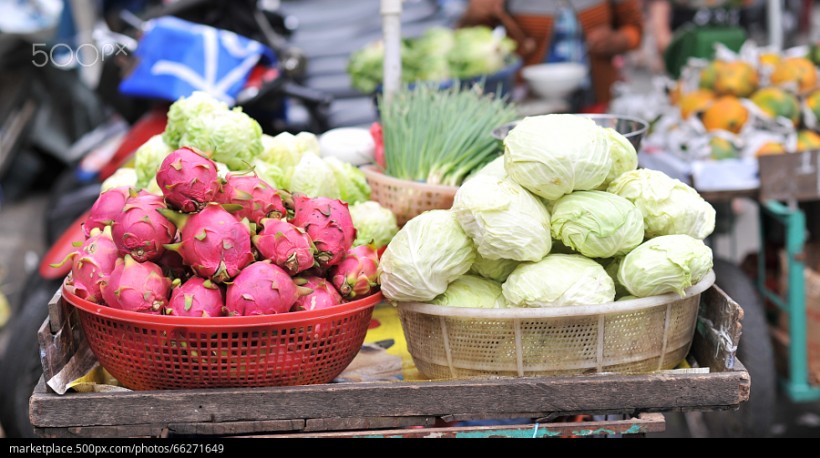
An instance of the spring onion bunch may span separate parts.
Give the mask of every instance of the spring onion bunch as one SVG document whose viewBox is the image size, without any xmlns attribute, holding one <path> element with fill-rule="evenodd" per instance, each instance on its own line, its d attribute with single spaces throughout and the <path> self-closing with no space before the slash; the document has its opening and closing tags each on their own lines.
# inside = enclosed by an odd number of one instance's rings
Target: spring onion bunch
<svg viewBox="0 0 820 458">
<path fill-rule="evenodd" d="M 402 179 L 454 186 L 460 185 L 465 177 L 497 157 L 500 151 L 497 140 L 491 135 L 493 129 L 516 118 L 515 109 L 509 101 L 492 93 L 486 93 L 480 83 L 468 88 L 462 88 L 457 84 L 443 89 L 431 84 L 418 84 L 413 88 L 405 86 L 396 92 L 388 104 L 382 97 L 378 101 L 384 138 L 385 174 Z"/>
</svg>

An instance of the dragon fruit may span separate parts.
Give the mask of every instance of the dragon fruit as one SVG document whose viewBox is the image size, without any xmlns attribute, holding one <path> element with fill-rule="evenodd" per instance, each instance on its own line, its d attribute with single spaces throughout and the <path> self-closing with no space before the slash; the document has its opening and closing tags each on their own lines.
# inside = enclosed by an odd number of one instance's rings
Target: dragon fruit
<svg viewBox="0 0 820 458">
<path fill-rule="evenodd" d="M 284 204 L 283 197 L 284 191 L 277 190 L 254 174 L 250 175 L 228 173 L 225 178 L 225 183 L 222 184 L 221 189 L 214 197 L 214 201 L 225 204 L 236 204 L 242 207 L 233 214 L 239 220 L 246 218 L 251 222 L 258 224 L 265 218 L 282 218 L 287 216 L 287 210 Z"/>
<path fill-rule="evenodd" d="M 163 245 L 172 242 L 176 234 L 176 226 L 156 210 L 166 208 L 162 197 L 147 193 L 145 194 L 133 194 L 127 198 L 121 213 L 114 220 L 112 227 L 112 235 L 121 255 L 129 254 L 138 262 L 150 261 L 159 258 L 165 250 Z"/>
<path fill-rule="evenodd" d="M 107 281 L 115 267 L 116 262 L 119 257 L 118 249 L 112 238 L 110 226 L 101 231 L 97 228 L 93 229 L 90 236 L 74 254 L 71 274 L 76 296 L 100 304 L 103 300 L 100 289 L 101 283 Z"/>
<path fill-rule="evenodd" d="M 341 262 L 330 269 L 329 276 L 334 287 L 336 287 L 344 298 L 351 299 L 367 296 L 376 291 L 379 287 L 378 276 L 379 257 L 377 251 L 370 245 L 361 245 L 349 249 Z"/>
<path fill-rule="evenodd" d="M 252 237 L 252 242 L 262 257 L 269 259 L 276 265 L 283 268 L 292 276 L 311 268 L 315 264 L 314 257 L 316 249 L 309 235 L 302 229 L 283 220 L 266 218 L 261 221 L 262 228 L 257 235 Z"/>
<path fill-rule="evenodd" d="M 166 315 L 170 315 L 194 317 L 214 317 L 223 315 L 224 302 L 222 292 L 219 286 L 207 279 L 194 276 L 172 290 L 170 300 L 164 310 Z"/>
<path fill-rule="evenodd" d="M 320 267 L 332 266 L 339 263 L 350 248 L 355 238 L 356 230 L 353 225 L 347 203 L 340 200 L 323 197 L 311 198 L 301 194 L 293 195 L 295 211 L 291 223 L 304 229 L 312 239 L 316 247 L 317 251 L 315 258 Z"/>
<path fill-rule="evenodd" d="M 86 238 L 90 238 L 92 230 L 96 228 L 101 230 L 105 227 L 111 225 L 116 217 L 121 214 L 127 198 L 129 197 L 129 188 L 126 186 L 121 186 L 101 193 L 90 209 L 88 216 L 82 224 L 82 229 Z"/>
<path fill-rule="evenodd" d="M 163 160 L 156 174 L 156 179 L 159 186 L 169 207 L 188 213 L 195 212 L 201 210 L 205 204 L 211 201 L 220 189 L 220 184 L 215 163 L 193 148 L 183 147 L 174 151 Z"/>
<path fill-rule="evenodd" d="M 243 268 L 255 260 L 251 248 L 251 233 L 247 221 L 239 221 L 230 213 L 215 203 L 209 203 L 198 213 L 188 214 L 178 213 L 167 209 L 162 211 L 163 215 L 175 221 L 179 229 L 179 243 L 165 245 L 166 249 L 177 251 L 181 256 L 184 263 L 192 268 L 198 276 L 209 278 L 218 283 L 222 283 L 236 276 Z"/>
<path fill-rule="evenodd" d="M 181 256 L 178 252 L 166 249 L 162 255 L 157 259 L 153 261 L 161 267 L 165 276 L 171 278 L 172 280 L 177 279 L 184 280 L 191 276 L 191 272 L 187 265 L 186 266 Z"/>
<path fill-rule="evenodd" d="M 293 307 L 292 311 L 308 310 L 306 311 L 323 309 L 337 305 L 343 302 L 342 297 L 336 289 L 326 279 L 319 277 L 312 276 L 304 278 L 305 282 L 301 286 L 311 289 L 312 293 L 299 297 Z"/>
<path fill-rule="evenodd" d="M 309 294 L 311 290 L 297 286 L 286 271 L 267 260 L 255 262 L 243 269 L 227 287 L 226 302 L 226 311 L 229 316 L 240 315 L 244 316 L 276 314 L 288 312 L 300 296 Z"/>
<path fill-rule="evenodd" d="M 138 262 L 129 254 L 117 260 L 116 265 L 107 281 L 101 282 L 101 291 L 103 299 L 108 306 L 116 309 L 153 314 L 159 314 L 167 304 L 171 286 L 171 281 L 163 275 L 161 268 L 156 264 L 150 261 Z"/>
</svg>

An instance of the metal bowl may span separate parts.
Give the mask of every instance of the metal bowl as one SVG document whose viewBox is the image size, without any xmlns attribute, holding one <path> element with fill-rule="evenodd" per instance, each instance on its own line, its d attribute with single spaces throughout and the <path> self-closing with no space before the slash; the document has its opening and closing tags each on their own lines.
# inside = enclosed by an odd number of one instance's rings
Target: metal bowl
<svg viewBox="0 0 820 458">
<path fill-rule="evenodd" d="M 649 123 L 638 118 L 609 114 L 591 114 L 581 113 L 577 116 L 582 116 L 590 118 L 600 126 L 613 128 L 624 136 L 630 141 L 637 151 L 640 150 L 640 144 L 648 129 Z M 512 121 L 512 122 L 496 127 L 492 132 L 493 137 L 502 141 L 511 130 L 516 126 L 519 121 Z"/>
</svg>

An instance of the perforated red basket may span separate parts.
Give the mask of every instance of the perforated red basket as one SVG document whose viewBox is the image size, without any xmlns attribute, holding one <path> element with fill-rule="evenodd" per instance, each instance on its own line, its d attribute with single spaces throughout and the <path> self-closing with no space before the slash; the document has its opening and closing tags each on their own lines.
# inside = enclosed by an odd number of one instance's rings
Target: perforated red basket
<svg viewBox="0 0 820 458">
<path fill-rule="evenodd" d="M 348 366 L 363 344 L 374 307 L 383 299 L 381 293 L 323 310 L 293 312 L 284 314 L 248 317 L 221 317 L 203 318 L 151 315 L 114 309 L 79 298 L 65 284 L 62 289 L 63 298 L 75 307 L 89 345 L 101 364 L 125 387 L 135 390 L 186 389 L 227 387 L 255 387 L 329 383 Z"/>
</svg>

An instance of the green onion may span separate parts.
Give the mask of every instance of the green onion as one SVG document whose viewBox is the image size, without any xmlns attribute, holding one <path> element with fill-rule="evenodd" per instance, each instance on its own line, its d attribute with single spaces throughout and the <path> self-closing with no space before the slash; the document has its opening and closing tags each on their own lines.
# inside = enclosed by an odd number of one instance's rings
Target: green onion
<svg viewBox="0 0 820 458">
<path fill-rule="evenodd" d="M 403 87 L 394 94 L 391 102 L 387 104 L 381 96 L 378 101 L 381 117 L 386 167 L 383 173 L 400 179 L 455 186 L 460 185 L 465 177 L 499 155 L 498 143 L 491 133 L 493 129 L 516 118 L 515 108 L 506 100 L 491 93 L 484 93 L 482 85 L 478 84 L 468 89 L 463 89 L 457 84 L 443 90 L 434 84 L 418 83 L 414 88 Z"/>
</svg>

